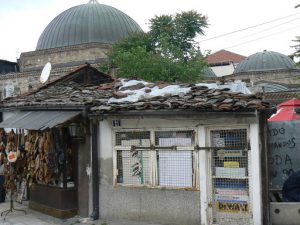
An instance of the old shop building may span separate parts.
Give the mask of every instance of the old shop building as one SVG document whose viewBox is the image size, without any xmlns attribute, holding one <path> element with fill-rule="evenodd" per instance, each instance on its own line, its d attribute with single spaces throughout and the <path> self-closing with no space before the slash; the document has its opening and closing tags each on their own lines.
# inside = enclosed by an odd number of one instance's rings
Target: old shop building
<svg viewBox="0 0 300 225">
<path fill-rule="evenodd" d="M 81 144 L 77 152 L 78 162 L 76 187 L 78 202 L 78 214 L 86 216 L 98 211 L 102 219 L 121 219 L 180 224 L 211 224 L 215 223 L 250 224 L 262 224 L 264 211 L 261 199 L 253 196 L 263 196 L 261 162 L 261 152 L 265 152 L 263 133 L 265 123 L 263 110 L 269 106 L 257 96 L 231 92 L 229 89 L 211 89 L 201 86 L 182 84 L 154 84 L 138 81 L 116 81 L 111 83 L 104 79 L 102 84 L 79 85 L 77 80 L 94 69 L 87 66 L 45 86 L 35 92 L 5 101 L 3 106 L 11 110 L 50 111 L 59 108 L 72 110 L 72 104 L 87 109 L 82 115 L 88 115 L 85 143 Z M 39 208 L 53 208 L 53 203 L 32 198 L 33 206 L 39 204 Z M 9 112 L 2 125 L 12 126 L 17 117 L 8 118 Z M 137 97 L 136 92 L 144 94 Z"/>
<path fill-rule="evenodd" d="M 100 158 L 100 215 L 108 219 L 117 218 L 176 224 L 263 224 L 263 211 L 262 200 L 259 196 L 263 196 L 261 165 L 261 152 L 265 151 L 263 133 L 265 122 L 263 115 L 259 111 L 267 107 L 257 96 L 238 93 L 233 93 L 228 90 L 209 89 L 201 86 L 168 86 L 152 87 L 145 84 L 148 93 L 137 102 L 128 102 L 133 95 L 124 96 L 124 92 L 129 88 L 125 83 L 114 96 L 107 105 L 96 106 L 91 108 L 91 118 L 99 119 L 98 150 Z M 156 96 L 155 91 L 169 90 L 173 88 L 177 89 L 177 93 L 172 95 L 167 93 Z M 132 91 L 141 88 L 141 83 L 131 87 Z"/>
<path fill-rule="evenodd" d="M 85 217 L 89 215 L 90 187 L 89 181 L 90 179 L 86 172 L 91 165 L 91 160 L 90 156 L 92 144 L 90 140 L 90 122 L 87 118 L 87 106 L 97 102 L 101 103 L 105 99 L 111 97 L 106 92 L 97 89 L 97 85 L 104 83 L 111 83 L 112 79 L 107 75 L 101 73 L 95 68 L 86 65 L 44 85 L 35 91 L 28 93 L 9 99 L 5 99 L 1 106 L 3 114 L 4 122 L 1 123 L 1 127 L 8 128 L 17 128 L 17 133 L 22 135 L 27 134 L 26 137 L 22 137 L 23 143 L 18 144 L 26 146 L 24 157 L 26 158 L 28 169 L 26 166 L 28 173 L 24 178 L 27 179 L 29 191 L 29 207 L 60 218 L 70 217 L 78 214 Z M 28 132 L 22 132 L 18 129 L 26 130 Z"/>
</svg>

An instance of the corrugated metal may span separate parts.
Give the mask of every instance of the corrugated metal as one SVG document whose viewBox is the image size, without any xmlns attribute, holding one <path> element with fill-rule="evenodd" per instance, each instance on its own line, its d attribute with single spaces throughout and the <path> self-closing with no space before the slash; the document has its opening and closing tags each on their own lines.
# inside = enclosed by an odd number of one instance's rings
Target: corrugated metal
<svg viewBox="0 0 300 225">
<path fill-rule="evenodd" d="M 112 44 L 126 37 L 133 32 L 141 32 L 142 30 L 138 24 L 130 17 L 121 11 L 113 7 L 96 3 L 89 3 L 73 7 L 63 12 L 53 19 L 44 30 L 39 39 L 37 45 L 36 50 L 46 49 L 88 43 L 107 43 Z"/>
<path fill-rule="evenodd" d="M 45 129 L 54 127 L 67 121 L 80 114 L 82 112 L 74 111 L 26 111 L 22 112 L 19 112 L 13 116 L 4 121 L 0 123 L 0 127 L 5 128 L 20 128 L 32 130 L 43 130 Z"/>
</svg>

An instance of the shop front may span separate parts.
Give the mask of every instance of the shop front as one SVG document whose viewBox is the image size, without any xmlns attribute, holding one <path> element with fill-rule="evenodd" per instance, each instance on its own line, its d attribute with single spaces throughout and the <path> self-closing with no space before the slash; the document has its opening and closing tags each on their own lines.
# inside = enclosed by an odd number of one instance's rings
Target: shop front
<svg viewBox="0 0 300 225">
<path fill-rule="evenodd" d="M 74 123 L 79 125 L 81 111 L 19 111 L 0 123 L 0 127 L 5 128 L 10 134 L 13 132 L 15 136 L 12 142 L 7 142 L 5 149 L 7 155 L 10 152 L 17 152 L 18 156 L 14 166 L 15 169 L 14 174 L 16 182 L 15 187 L 21 187 L 20 183 L 26 184 L 23 190 L 15 190 L 20 201 L 25 198 L 29 199 L 29 207 L 38 211 L 60 218 L 67 218 L 78 214 L 78 209 L 78 136 L 75 137 L 73 130 Z M 80 134 L 84 136 L 84 131 Z M 27 197 L 23 197 L 25 192 Z"/>
<path fill-rule="evenodd" d="M 243 119 L 220 113 L 218 117 L 208 113 L 196 114 L 192 116 L 178 113 L 175 117 L 161 115 L 156 117 L 150 115 L 119 117 L 109 118 L 100 122 L 100 173 L 100 214 L 103 219 L 125 219 L 164 223 L 169 224 L 190 224 L 225 225 L 229 224 L 242 225 L 261 225 L 263 218 L 263 210 L 261 202 L 261 190 L 260 150 L 259 124 L 253 113 L 243 114 Z"/>
<path fill-rule="evenodd" d="M 114 96 L 108 100 L 107 104 L 90 108 L 90 118 L 99 122 L 99 144 L 97 148 L 99 155 L 99 174 L 100 218 L 107 220 L 133 220 L 152 223 L 202 225 L 263 225 L 264 215 L 262 200 L 262 188 L 263 174 L 261 168 L 262 153 L 265 152 L 264 134 L 266 125 L 265 112 L 269 105 L 255 96 L 231 92 L 227 89 L 220 90 L 194 86 L 190 89 L 184 85 L 175 87 L 171 85 L 161 87 L 149 85 L 145 95 L 136 97 L 141 91 L 137 81 L 129 81 L 115 91 Z"/>
<path fill-rule="evenodd" d="M 5 99 L 1 103 L 1 112 L 3 112 L 3 121 L 0 126 L 10 131 L 12 127 L 17 133 L 21 128 L 24 132 L 20 146 L 24 146 L 27 167 L 25 176 L 28 188 L 29 207 L 57 217 L 63 218 L 75 215 L 86 217 L 90 215 L 93 209 L 95 213 L 93 218 L 97 220 L 97 206 L 93 207 L 90 204 L 92 192 L 91 183 L 95 176 L 91 177 L 92 166 L 91 153 L 92 146 L 90 122 L 87 116 L 87 111 L 89 107 L 95 104 L 103 104 L 112 95 L 112 91 L 107 90 L 106 86 L 112 86 L 113 79 L 108 75 L 100 72 L 95 68 L 86 64 L 59 78 L 48 81 L 35 90 L 25 94 Z M 97 182 L 93 182 L 93 190 L 97 190 Z M 15 151 L 19 151 L 16 146 Z"/>
</svg>

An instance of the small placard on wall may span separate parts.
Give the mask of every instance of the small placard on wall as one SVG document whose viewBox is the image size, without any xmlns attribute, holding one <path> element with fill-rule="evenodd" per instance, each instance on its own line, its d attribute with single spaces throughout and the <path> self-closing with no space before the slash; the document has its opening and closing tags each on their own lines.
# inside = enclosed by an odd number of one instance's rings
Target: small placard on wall
<svg viewBox="0 0 300 225">
<path fill-rule="evenodd" d="M 112 122 L 112 126 L 115 127 L 121 127 L 121 120 L 113 120 Z"/>
<path fill-rule="evenodd" d="M 224 162 L 224 168 L 239 168 L 240 167 L 239 162 L 233 161 L 226 161 L 228 162 Z"/>
</svg>

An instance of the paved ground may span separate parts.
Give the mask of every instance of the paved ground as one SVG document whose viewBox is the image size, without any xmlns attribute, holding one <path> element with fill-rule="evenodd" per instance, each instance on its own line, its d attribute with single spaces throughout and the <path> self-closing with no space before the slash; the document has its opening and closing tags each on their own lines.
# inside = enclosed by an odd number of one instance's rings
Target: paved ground
<svg viewBox="0 0 300 225">
<path fill-rule="evenodd" d="M 14 207 L 16 210 L 9 211 L 9 212 L 6 216 L 5 210 L 10 209 L 10 202 L 0 203 L 0 214 L 3 214 L 0 218 L 0 225 L 84 225 L 82 224 L 89 225 L 160 225 L 158 224 L 153 224 L 137 222 L 128 221 L 124 222 L 120 221 L 102 221 L 100 220 L 92 221 L 88 218 L 75 217 L 65 220 L 63 220 L 46 215 L 30 209 L 27 206 L 26 200 L 23 204 L 14 203 Z M 23 210 L 25 211 L 18 211 L 18 210 Z"/>
</svg>

